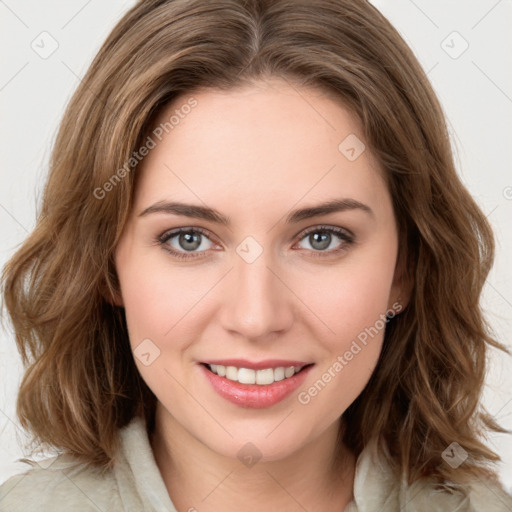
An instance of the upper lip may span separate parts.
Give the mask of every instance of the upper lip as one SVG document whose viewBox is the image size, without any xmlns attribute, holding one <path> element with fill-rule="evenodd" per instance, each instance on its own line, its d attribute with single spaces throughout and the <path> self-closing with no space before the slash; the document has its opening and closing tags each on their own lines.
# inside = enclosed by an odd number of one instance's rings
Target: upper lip
<svg viewBox="0 0 512 512">
<path fill-rule="evenodd" d="M 217 360 L 210 360 L 202 361 L 203 364 L 212 365 L 233 366 L 239 368 L 255 369 L 254 370 L 283 367 L 288 367 L 292 366 L 296 367 L 303 367 L 312 363 L 294 360 L 288 360 L 270 359 L 259 361 L 250 361 L 243 359 L 219 359 Z"/>
</svg>

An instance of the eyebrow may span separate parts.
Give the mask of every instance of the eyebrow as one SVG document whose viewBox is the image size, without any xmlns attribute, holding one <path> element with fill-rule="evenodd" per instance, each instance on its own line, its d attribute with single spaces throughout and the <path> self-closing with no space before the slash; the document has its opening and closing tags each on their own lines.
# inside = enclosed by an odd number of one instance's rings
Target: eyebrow
<svg viewBox="0 0 512 512">
<path fill-rule="evenodd" d="M 159 201 L 143 210 L 137 217 L 143 217 L 155 213 L 164 213 L 206 220 L 226 226 L 230 226 L 231 219 L 212 208 L 203 206 L 176 202 Z M 370 207 L 356 200 L 348 198 L 336 199 L 313 206 L 305 208 L 293 210 L 286 217 L 285 222 L 289 224 L 297 223 L 303 220 L 332 213 L 357 210 L 363 211 L 373 217 L 374 213 Z"/>
</svg>

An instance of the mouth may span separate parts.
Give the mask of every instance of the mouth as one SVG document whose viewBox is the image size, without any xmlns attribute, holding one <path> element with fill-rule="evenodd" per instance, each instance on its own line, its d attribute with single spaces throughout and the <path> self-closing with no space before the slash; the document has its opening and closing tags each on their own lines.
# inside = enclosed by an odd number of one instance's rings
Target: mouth
<svg viewBox="0 0 512 512">
<path fill-rule="evenodd" d="M 288 361 L 285 367 L 282 362 L 276 363 L 265 362 L 253 364 L 244 361 L 245 366 L 236 366 L 232 364 L 221 364 L 217 362 L 199 363 L 203 374 L 212 387 L 221 397 L 238 406 L 250 408 L 266 408 L 275 405 L 291 395 L 304 381 L 309 371 L 315 363 L 296 362 L 290 365 Z"/>
</svg>

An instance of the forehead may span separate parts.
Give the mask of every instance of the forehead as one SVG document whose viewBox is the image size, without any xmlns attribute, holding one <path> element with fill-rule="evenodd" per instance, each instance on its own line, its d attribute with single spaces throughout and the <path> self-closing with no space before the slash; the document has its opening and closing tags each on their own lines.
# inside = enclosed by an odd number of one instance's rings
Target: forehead
<svg viewBox="0 0 512 512">
<path fill-rule="evenodd" d="M 135 205 L 164 199 L 197 199 L 224 204 L 262 208 L 270 196 L 276 201 L 289 206 L 304 198 L 304 202 L 345 196 L 366 202 L 379 202 L 387 191 L 378 163 L 365 145 L 361 121 L 334 96 L 319 89 L 303 88 L 282 80 L 271 80 L 229 90 L 203 89 L 177 97 L 159 113 L 151 135 L 156 144 L 137 169 L 139 175 Z"/>
</svg>

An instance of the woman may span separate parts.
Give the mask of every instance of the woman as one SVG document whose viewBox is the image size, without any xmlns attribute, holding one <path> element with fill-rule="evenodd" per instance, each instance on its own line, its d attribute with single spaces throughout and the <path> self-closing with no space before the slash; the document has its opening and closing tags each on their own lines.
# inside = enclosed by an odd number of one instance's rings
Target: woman
<svg viewBox="0 0 512 512">
<path fill-rule="evenodd" d="M 68 107 L 58 134 L 37 227 L 4 269 L 5 301 L 27 369 L 17 399 L 20 422 L 38 440 L 63 452 L 0 486 L 0 505 L 6 510 L 306 510 L 359 512 L 409 510 L 511 510 L 512 502 L 489 465 L 500 458 L 478 439 L 484 429 L 506 432 L 479 407 L 488 346 L 508 351 L 489 335 L 478 303 L 493 258 L 493 237 L 484 216 L 457 177 L 441 108 L 418 62 L 395 30 L 370 3 L 344 0 L 141 1 L 114 27 Z"/>
</svg>

